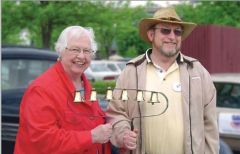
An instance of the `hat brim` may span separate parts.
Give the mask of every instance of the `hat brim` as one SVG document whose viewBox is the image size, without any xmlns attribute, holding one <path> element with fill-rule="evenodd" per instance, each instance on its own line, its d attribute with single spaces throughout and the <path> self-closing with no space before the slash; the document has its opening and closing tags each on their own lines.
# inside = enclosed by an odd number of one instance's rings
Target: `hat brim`
<svg viewBox="0 0 240 154">
<path fill-rule="evenodd" d="M 142 19 L 139 24 L 139 33 L 142 39 L 148 43 L 150 43 L 152 42 L 148 39 L 147 32 L 148 31 L 150 27 L 154 25 L 162 22 L 163 23 L 167 23 L 178 24 L 182 26 L 183 26 L 184 31 L 182 36 L 182 40 L 186 39 L 187 37 L 193 30 L 197 25 L 194 23 L 189 22 L 175 21 L 165 20 L 153 18 L 145 18 L 147 19 Z"/>
</svg>

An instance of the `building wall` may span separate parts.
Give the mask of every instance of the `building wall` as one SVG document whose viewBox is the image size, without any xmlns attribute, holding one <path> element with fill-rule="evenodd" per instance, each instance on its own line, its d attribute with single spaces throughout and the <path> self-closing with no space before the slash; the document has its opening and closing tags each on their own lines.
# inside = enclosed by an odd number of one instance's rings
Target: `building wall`
<svg viewBox="0 0 240 154">
<path fill-rule="evenodd" d="M 187 39 L 183 41 L 182 48 L 182 53 L 187 55 L 198 59 L 205 67 L 211 73 L 237 72 L 240 72 L 240 29 L 238 28 L 229 27 L 212 25 L 200 25 L 195 29 Z"/>
</svg>

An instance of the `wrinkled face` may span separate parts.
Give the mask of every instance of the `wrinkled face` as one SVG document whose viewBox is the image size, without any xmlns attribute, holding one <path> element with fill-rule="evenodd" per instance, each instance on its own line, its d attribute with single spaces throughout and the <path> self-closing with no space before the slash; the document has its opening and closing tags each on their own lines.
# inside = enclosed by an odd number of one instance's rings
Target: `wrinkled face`
<svg viewBox="0 0 240 154">
<path fill-rule="evenodd" d="M 69 75 L 74 76 L 81 76 L 82 73 L 89 67 L 93 54 L 91 48 L 90 39 L 85 35 L 82 36 L 77 38 L 75 37 L 68 38 L 68 41 L 67 46 L 64 51 L 61 52 L 61 62 L 64 68 L 64 69 Z"/>
<path fill-rule="evenodd" d="M 151 42 L 152 40 L 152 44 L 153 50 L 161 52 L 160 53 L 160 54 L 166 57 L 172 57 L 176 55 L 180 51 L 181 43 L 181 38 L 183 31 L 182 27 L 180 25 L 174 24 L 162 23 L 160 23 L 154 26 L 156 27 L 148 31 L 148 37 Z"/>
</svg>

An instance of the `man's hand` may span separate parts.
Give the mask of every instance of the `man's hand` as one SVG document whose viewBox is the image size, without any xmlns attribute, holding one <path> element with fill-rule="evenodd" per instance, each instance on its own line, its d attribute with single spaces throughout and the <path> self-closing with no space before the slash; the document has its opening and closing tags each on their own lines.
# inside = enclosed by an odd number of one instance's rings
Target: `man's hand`
<svg viewBox="0 0 240 154">
<path fill-rule="evenodd" d="M 139 131 L 135 130 L 133 131 L 127 130 L 124 132 L 123 141 L 124 147 L 130 150 L 132 150 L 136 149 L 137 145 L 137 132 Z"/>
<path fill-rule="evenodd" d="M 100 125 L 95 128 L 91 130 L 92 140 L 93 143 L 100 143 L 100 144 L 108 142 L 112 134 L 112 124 L 108 123 L 109 124 L 104 124 Z"/>
</svg>

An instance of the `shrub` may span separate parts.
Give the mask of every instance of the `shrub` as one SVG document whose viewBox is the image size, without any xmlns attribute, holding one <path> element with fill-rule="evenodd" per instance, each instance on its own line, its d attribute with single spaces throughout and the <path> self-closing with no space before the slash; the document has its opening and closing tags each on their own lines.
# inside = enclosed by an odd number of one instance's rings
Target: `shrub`
<svg viewBox="0 0 240 154">
<path fill-rule="evenodd" d="M 102 94 L 105 95 L 108 87 L 111 87 L 113 89 L 115 87 L 116 81 L 93 81 L 95 82 L 91 82 L 93 88 L 95 88 L 98 94 Z"/>
</svg>

